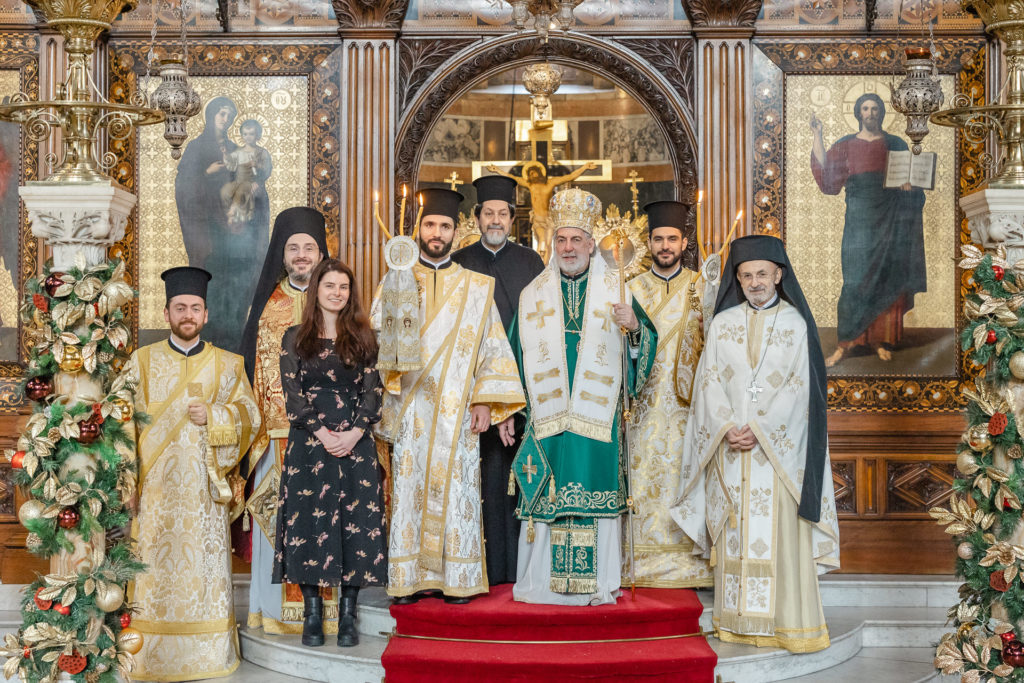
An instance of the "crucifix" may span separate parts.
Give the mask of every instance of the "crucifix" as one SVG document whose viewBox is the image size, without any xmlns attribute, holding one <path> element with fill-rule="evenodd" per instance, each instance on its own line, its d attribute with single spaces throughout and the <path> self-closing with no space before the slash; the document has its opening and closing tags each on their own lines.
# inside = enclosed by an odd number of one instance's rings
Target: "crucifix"
<svg viewBox="0 0 1024 683">
<path fill-rule="evenodd" d="M 751 394 L 752 402 L 758 402 L 757 395 L 764 390 L 764 389 L 756 385 L 755 380 L 751 379 L 749 386 L 745 389 Z"/>
<path fill-rule="evenodd" d="M 450 176 L 445 178 L 445 182 L 450 183 L 450 189 L 457 192 L 457 186 L 465 183 L 461 180 L 459 180 L 459 176 L 457 172 L 453 170 Z"/>
<path fill-rule="evenodd" d="M 624 182 L 631 185 L 632 201 L 632 206 L 634 218 L 637 216 L 638 208 L 638 192 L 637 183 L 644 182 L 643 178 L 639 176 L 636 170 L 633 168 L 627 176 L 630 179 Z"/>
<path fill-rule="evenodd" d="M 528 454 L 527 462 L 521 466 L 521 470 L 527 477 L 528 484 L 532 483 L 532 476 L 538 473 L 537 466 L 532 463 L 532 454 Z"/>
</svg>

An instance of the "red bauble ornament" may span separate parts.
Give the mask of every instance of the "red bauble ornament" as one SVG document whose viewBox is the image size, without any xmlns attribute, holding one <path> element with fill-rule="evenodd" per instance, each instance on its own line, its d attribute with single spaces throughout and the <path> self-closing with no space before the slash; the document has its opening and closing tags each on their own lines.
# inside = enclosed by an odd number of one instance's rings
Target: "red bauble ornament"
<svg viewBox="0 0 1024 683">
<path fill-rule="evenodd" d="M 95 416 L 93 416 L 79 423 L 79 427 L 80 433 L 77 439 L 80 443 L 87 445 L 92 443 L 99 438 L 101 431 L 101 421 L 96 420 Z"/>
<path fill-rule="evenodd" d="M 1001 656 L 1003 663 L 1016 667 L 1024 666 L 1024 643 L 1018 640 L 1013 640 L 1004 645 Z"/>
<path fill-rule="evenodd" d="M 990 583 L 990 587 L 999 592 L 1004 592 L 1008 590 L 1009 586 L 1005 579 L 1003 570 L 998 570 L 991 573 L 989 583 Z"/>
<path fill-rule="evenodd" d="M 55 292 L 61 285 L 65 284 L 62 278 L 64 274 L 63 272 L 55 271 L 45 278 L 43 285 L 44 288 L 51 297 L 55 296 Z"/>
<path fill-rule="evenodd" d="M 122 628 L 127 628 L 130 626 L 132 619 L 130 613 L 125 612 L 120 615 L 120 624 Z"/>
<path fill-rule="evenodd" d="M 986 342 L 991 345 L 997 341 L 997 336 L 995 330 L 988 330 L 986 337 Z"/>
<path fill-rule="evenodd" d="M 1016 639 L 1016 634 L 1012 631 L 1008 631 L 999 635 L 1004 645 Z"/>
<path fill-rule="evenodd" d="M 23 468 L 23 461 L 26 454 L 24 451 L 17 451 L 11 456 L 10 461 L 12 468 L 19 469 Z"/>
<path fill-rule="evenodd" d="M 57 659 L 58 666 L 61 670 L 73 675 L 80 673 L 87 667 L 87 661 L 86 657 L 81 655 L 77 652 L 73 651 L 71 655 L 62 655 Z"/>
<path fill-rule="evenodd" d="M 27 659 L 31 658 L 31 651 L 29 647 L 25 646 L 23 650 L 23 658 Z"/>
<path fill-rule="evenodd" d="M 1005 275 L 1005 271 L 1003 267 L 997 265 L 993 265 L 992 269 L 995 280 L 999 281 L 1003 280 Z"/>
<path fill-rule="evenodd" d="M 81 516 L 77 509 L 73 507 L 65 507 L 58 513 L 58 523 L 61 528 L 66 529 L 71 529 L 77 526 L 81 518 Z"/>
<path fill-rule="evenodd" d="M 28 398 L 35 401 L 39 401 L 53 393 L 53 386 L 51 380 L 47 377 L 38 376 L 30 379 L 26 384 L 25 393 Z"/>
<path fill-rule="evenodd" d="M 37 607 L 41 610 L 47 610 L 51 608 L 53 604 L 53 600 L 44 600 L 39 597 L 39 593 L 45 589 L 41 585 L 37 590 L 34 597 L 34 602 Z"/>
<path fill-rule="evenodd" d="M 1007 415 L 1001 412 L 995 412 L 990 418 L 988 425 L 988 431 L 990 435 L 995 436 L 1003 434 L 1008 425 L 1008 419 Z"/>
<path fill-rule="evenodd" d="M 66 606 L 62 604 L 58 603 L 54 605 L 53 609 L 60 614 L 64 616 L 68 616 L 71 610 L 70 606 Z"/>
</svg>

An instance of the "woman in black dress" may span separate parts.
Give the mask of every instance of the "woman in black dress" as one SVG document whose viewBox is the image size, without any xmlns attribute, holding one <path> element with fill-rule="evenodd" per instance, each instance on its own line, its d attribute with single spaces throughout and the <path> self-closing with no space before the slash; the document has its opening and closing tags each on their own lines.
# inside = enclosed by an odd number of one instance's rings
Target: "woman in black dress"
<svg viewBox="0 0 1024 683">
<path fill-rule="evenodd" d="M 319 588 L 342 585 L 338 633 L 338 646 L 356 645 L 355 610 L 359 586 L 385 583 L 387 568 L 380 469 L 370 427 L 380 419 L 382 388 L 376 367 L 377 343 L 362 308 L 352 271 L 337 259 L 324 259 L 312 273 L 302 323 L 287 330 L 282 343 L 281 376 L 291 428 L 283 464 L 277 521 L 273 583 L 289 582 L 301 585 L 304 602 L 303 645 L 323 645 L 323 604 Z"/>
</svg>

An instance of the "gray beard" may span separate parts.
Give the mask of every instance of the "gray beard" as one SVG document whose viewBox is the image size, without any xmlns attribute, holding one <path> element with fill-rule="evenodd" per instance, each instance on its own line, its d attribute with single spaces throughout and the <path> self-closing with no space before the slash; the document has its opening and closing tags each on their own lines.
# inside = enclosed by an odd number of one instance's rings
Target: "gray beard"
<svg viewBox="0 0 1024 683">
<path fill-rule="evenodd" d="M 494 248 L 498 248 L 504 245 L 507 240 L 507 236 L 502 232 L 497 232 L 493 233 L 489 230 L 485 230 L 482 234 L 482 239 L 486 245 Z"/>
<path fill-rule="evenodd" d="M 562 274 L 569 276 L 577 275 L 585 270 L 589 265 L 589 261 L 585 261 L 581 260 L 577 262 L 577 265 L 569 267 L 559 255 L 554 256 L 557 260 L 559 268 Z"/>
</svg>

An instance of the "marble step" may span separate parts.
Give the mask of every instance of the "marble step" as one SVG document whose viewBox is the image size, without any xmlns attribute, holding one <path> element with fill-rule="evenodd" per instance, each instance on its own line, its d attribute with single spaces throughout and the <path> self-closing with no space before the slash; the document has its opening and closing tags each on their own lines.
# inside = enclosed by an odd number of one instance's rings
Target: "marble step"
<svg viewBox="0 0 1024 683">
<path fill-rule="evenodd" d="M 378 683 L 383 680 L 384 672 L 380 660 L 387 643 L 386 638 L 362 635 L 358 646 L 348 648 L 338 648 L 332 636 L 328 636 L 325 646 L 314 648 L 302 646 L 300 635 L 288 635 L 276 636 L 242 627 L 239 631 L 242 658 L 263 669 L 309 680 L 330 683 Z"/>
<path fill-rule="evenodd" d="M 854 657 L 836 666 L 805 676 L 783 679 L 788 683 L 856 683 L 867 681 L 876 681 L 880 683 L 924 683 L 935 680 L 936 673 L 932 663 L 934 648 L 897 648 L 864 648 Z"/>
</svg>

